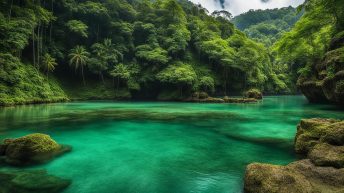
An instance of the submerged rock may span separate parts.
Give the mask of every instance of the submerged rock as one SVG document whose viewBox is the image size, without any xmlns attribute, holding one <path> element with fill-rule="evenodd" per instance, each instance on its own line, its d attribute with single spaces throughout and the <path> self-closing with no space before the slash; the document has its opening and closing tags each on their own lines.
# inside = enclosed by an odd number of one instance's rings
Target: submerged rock
<svg viewBox="0 0 344 193">
<path fill-rule="evenodd" d="M 247 166 L 245 177 L 244 189 L 245 193 L 326 193 L 338 193 L 344 191 L 344 169 L 338 169 L 331 167 L 323 167 L 315 166 L 310 160 L 306 159 L 305 160 L 297 161 L 285 166 L 280 166 L 268 164 L 254 163 Z"/>
<path fill-rule="evenodd" d="M 244 95 L 245 97 L 250 98 L 261 100 L 262 98 L 263 100 L 263 96 L 260 90 L 256 89 L 251 89 L 247 91 L 246 91 Z"/>
<path fill-rule="evenodd" d="M 33 170 L 29 171 L 0 171 L 0 192 L 3 193 L 56 193 L 61 192 L 71 184 L 70 180 L 61 179 L 61 178 L 50 175 L 44 170 Z"/>
<path fill-rule="evenodd" d="M 6 139 L 3 144 L 5 160 L 7 163 L 15 165 L 25 165 L 29 164 L 42 163 L 52 159 L 56 156 L 71 150 L 70 147 L 57 144 L 49 135 L 42 134 L 36 133 L 37 134 L 32 134 L 22 137 L 15 139 Z"/>
<path fill-rule="evenodd" d="M 332 119 L 303 119 L 298 126 L 295 141 L 295 151 L 307 157 L 307 159 L 294 162 L 286 166 L 279 166 L 268 164 L 255 163 L 247 166 L 245 180 L 245 186 L 244 188 L 246 193 L 328 193 L 335 193 L 344 192 L 344 121 Z"/>
</svg>

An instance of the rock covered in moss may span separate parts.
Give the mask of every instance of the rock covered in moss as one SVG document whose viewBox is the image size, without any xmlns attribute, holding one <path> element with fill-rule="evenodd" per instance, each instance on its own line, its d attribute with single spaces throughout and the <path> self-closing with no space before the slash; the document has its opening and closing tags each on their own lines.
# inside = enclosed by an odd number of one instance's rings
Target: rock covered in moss
<svg viewBox="0 0 344 193">
<path fill-rule="evenodd" d="M 300 90 L 301 90 L 302 94 L 306 97 L 309 102 L 314 103 L 327 103 L 328 101 L 322 89 L 322 82 L 318 81 L 309 81 L 301 82 L 299 80 L 297 85 Z"/>
<path fill-rule="evenodd" d="M 344 188 L 344 169 L 338 169 L 331 167 L 321 167 L 315 166 L 310 160 L 306 159 L 305 160 L 297 161 L 285 166 L 280 166 L 268 164 L 254 163 L 247 166 L 245 177 L 244 189 L 245 193 L 334 193 L 343 192 Z"/>
<path fill-rule="evenodd" d="M 260 90 L 256 89 L 251 89 L 247 91 L 244 93 L 244 96 L 247 98 L 251 98 L 260 100 L 263 99 L 263 96 Z"/>
<path fill-rule="evenodd" d="M 294 162 L 286 166 L 279 166 L 267 164 L 258 164 L 260 163 L 251 164 L 247 167 L 245 179 L 245 193 L 304 193 L 336 193 L 344 191 L 344 121 L 332 119 L 303 119 L 298 126 L 295 141 L 295 151 L 307 157 L 307 159 Z"/>
<path fill-rule="evenodd" d="M 320 166 L 328 166 L 338 168 L 343 168 L 344 166 L 344 146 L 335 146 L 325 143 L 321 143 L 316 145 L 309 151 L 308 157 L 315 165 Z"/>
<path fill-rule="evenodd" d="M 305 119 L 301 121 L 299 125 L 298 124 L 297 133 L 295 139 L 295 152 L 302 154 L 307 155 L 310 150 L 316 145 L 320 143 L 326 143 L 334 145 L 344 145 L 344 121 L 332 119 Z"/>
<path fill-rule="evenodd" d="M 29 171 L 0 171 L 0 192 L 3 193 L 57 193 L 61 192 L 68 187 L 71 183 L 71 181 L 50 175 L 44 170 L 31 170 Z"/>
<path fill-rule="evenodd" d="M 70 147 L 66 146 L 60 145 L 53 140 L 50 136 L 45 134 L 36 133 L 32 134 L 26 136 L 15 139 L 5 139 L 3 146 L 5 149 L 4 157 L 5 155 L 5 161 L 10 164 L 18 165 L 22 165 L 40 163 L 47 161 L 51 159 L 56 156 L 68 151 L 70 151 Z"/>
<path fill-rule="evenodd" d="M 226 102 L 224 103 L 253 103 L 257 102 L 257 99 L 253 98 L 234 98 L 224 97 L 224 99 L 222 99 Z"/>
<path fill-rule="evenodd" d="M 325 95 L 330 102 L 336 103 L 344 105 L 344 70 L 337 72 L 333 77 L 329 77 L 324 79 L 323 87 L 322 88 Z"/>
</svg>

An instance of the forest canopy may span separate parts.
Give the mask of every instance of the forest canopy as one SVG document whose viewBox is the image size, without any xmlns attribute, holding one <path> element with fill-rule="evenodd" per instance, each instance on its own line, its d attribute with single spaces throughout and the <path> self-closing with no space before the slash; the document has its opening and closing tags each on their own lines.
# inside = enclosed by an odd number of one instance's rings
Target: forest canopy
<svg viewBox="0 0 344 193">
<path fill-rule="evenodd" d="M 205 91 L 220 95 L 227 95 L 241 92 L 250 88 L 257 88 L 265 92 L 273 93 L 288 92 L 288 88 L 281 77 L 272 65 L 268 52 L 263 45 L 251 40 L 243 33 L 236 29 L 230 21 L 231 14 L 224 11 L 209 14 L 205 8 L 185 0 L 178 1 L 174 0 L 142 1 L 130 0 L 98 0 L 86 1 L 82 0 L 40 1 L 22 0 L 18 1 L 6 0 L 1 2 L 0 11 L 0 48 L 1 54 L 10 57 L 2 57 L 3 61 L 0 70 L 3 75 L 0 81 L 2 100 L 12 100 L 15 94 L 20 98 L 26 98 L 30 95 L 34 95 L 40 98 L 43 93 L 30 93 L 19 83 L 10 81 L 14 68 L 20 68 L 24 71 L 32 67 L 36 70 L 36 75 L 41 77 L 41 84 L 54 80 L 69 94 L 65 88 L 78 87 L 73 90 L 83 87 L 89 87 L 96 82 L 104 86 L 103 90 L 116 93 L 122 97 L 142 96 L 152 98 L 156 97 L 165 91 L 181 92 L 180 86 L 184 84 L 181 96 L 185 97 L 196 91 Z M 4 63 L 8 63 L 7 58 L 13 58 L 12 67 L 5 69 Z M 29 87 L 33 87 L 34 81 L 25 82 Z M 13 88 L 20 93 L 12 93 Z M 176 70 L 181 73 L 175 75 Z M 65 92 L 60 94 L 65 97 Z"/>
</svg>

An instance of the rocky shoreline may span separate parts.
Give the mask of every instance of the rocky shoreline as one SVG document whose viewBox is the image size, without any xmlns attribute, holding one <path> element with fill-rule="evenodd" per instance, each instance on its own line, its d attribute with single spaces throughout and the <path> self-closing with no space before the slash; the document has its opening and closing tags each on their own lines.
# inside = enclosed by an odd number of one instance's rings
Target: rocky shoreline
<svg viewBox="0 0 344 193">
<path fill-rule="evenodd" d="M 286 166 L 281 166 L 269 164 L 257 163 L 249 164 L 246 169 L 244 188 L 245 193 L 344 193 L 344 121 L 331 119 L 303 119 L 298 126 L 295 141 L 295 152 L 306 158 L 299 161 L 292 162 Z"/>
</svg>

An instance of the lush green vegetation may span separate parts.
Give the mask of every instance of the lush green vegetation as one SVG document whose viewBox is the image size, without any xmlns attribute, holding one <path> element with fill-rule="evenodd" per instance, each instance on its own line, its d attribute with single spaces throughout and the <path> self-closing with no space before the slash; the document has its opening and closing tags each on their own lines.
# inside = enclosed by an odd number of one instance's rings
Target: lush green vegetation
<svg viewBox="0 0 344 193">
<path fill-rule="evenodd" d="M 294 76 L 294 80 L 298 78 L 298 85 L 302 92 L 313 102 L 325 102 L 329 101 L 343 104 L 344 92 L 343 86 L 344 74 L 344 2 L 341 0 L 307 0 L 299 9 L 305 9 L 305 14 L 290 32 L 284 34 L 280 40 L 275 44 L 273 48 L 276 58 L 276 62 L 283 65 L 287 65 Z"/>
<path fill-rule="evenodd" d="M 185 0 L 178 1 L 174 0 L 145 1 L 127 0 L 98 0 L 86 1 L 82 0 L 38 1 L 25 0 L 17 1 L 7 0 L 0 3 L 0 50 L 1 56 L 0 69 L 1 73 L 0 88 L 1 104 L 31 101 L 63 100 L 69 98 L 108 98 L 157 98 L 168 95 L 170 99 L 186 97 L 197 91 L 204 91 L 214 95 L 227 95 L 240 93 L 251 88 L 257 88 L 268 93 L 280 93 L 288 90 L 283 77 L 278 69 L 272 65 L 267 49 L 263 45 L 249 39 L 229 22 L 231 15 L 224 11 L 209 15 L 205 9 Z"/>
<path fill-rule="evenodd" d="M 295 92 L 297 78 L 299 86 L 314 79 L 317 85 L 327 84 L 331 89 L 323 92 L 336 98 L 342 95 L 330 95 L 334 92 L 341 93 L 343 89 L 343 81 L 337 74 L 342 71 L 342 58 L 343 54 L 341 42 L 343 36 L 343 0 L 308 0 L 297 11 L 292 7 L 262 11 L 250 11 L 231 20 L 246 33 L 240 31 L 230 22 L 232 15 L 225 11 L 217 11 L 211 14 L 205 9 L 186 0 L 163 0 L 151 1 L 121 0 L 95 0 L 89 1 L 79 0 L 41 1 L 23 0 L 17 1 L 7 0 L 0 3 L 0 101 L 1 105 L 24 103 L 58 101 L 72 99 L 161 99 L 165 100 L 184 99 L 196 92 L 205 92 L 211 95 L 222 96 L 240 94 L 253 88 L 271 94 Z M 335 83 L 318 82 L 325 78 L 334 79 Z M 302 19 L 294 24 L 304 12 Z M 315 68 L 320 63 L 321 68 Z"/>
<path fill-rule="evenodd" d="M 287 7 L 279 9 L 255 10 L 251 10 L 245 13 L 235 17 L 232 21 L 235 25 L 239 29 L 243 31 L 251 38 L 259 42 L 263 43 L 267 46 L 271 46 L 273 44 L 286 32 L 290 30 L 303 14 L 303 11 L 298 11 L 294 8 L 290 6 L 291 7 Z"/>
</svg>

